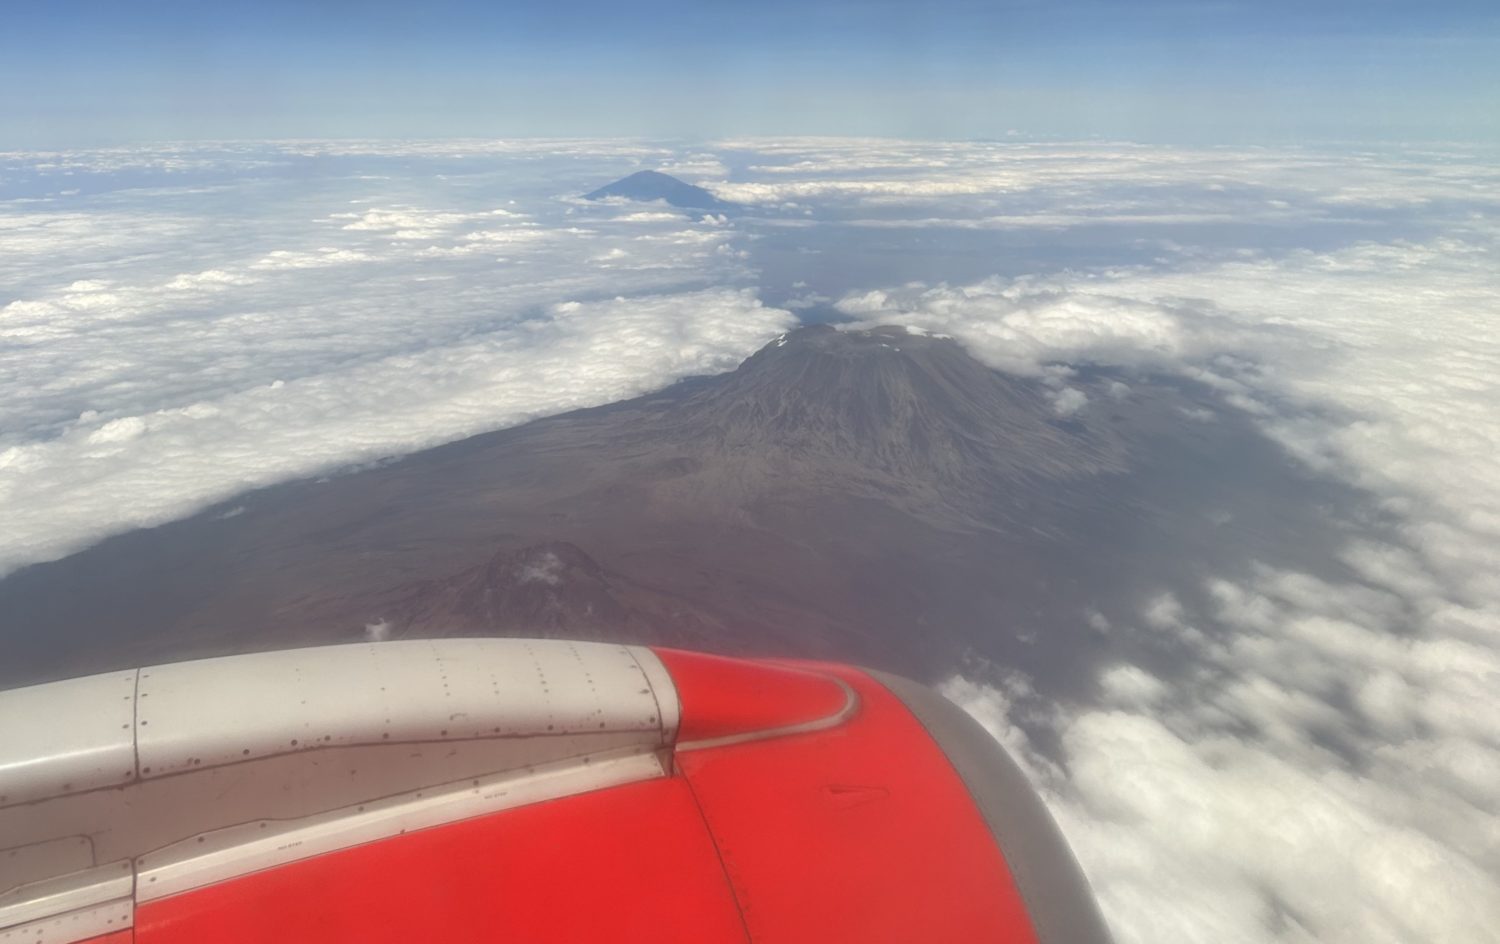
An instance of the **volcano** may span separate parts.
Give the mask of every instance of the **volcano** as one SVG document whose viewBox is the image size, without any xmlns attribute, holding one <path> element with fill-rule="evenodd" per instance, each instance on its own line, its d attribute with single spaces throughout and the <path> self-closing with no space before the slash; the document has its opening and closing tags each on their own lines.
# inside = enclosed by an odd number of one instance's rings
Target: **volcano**
<svg viewBox="0 0 1500 944">
<path fill-rule="evenodd" d="M 721 200 L 705 189 L 656 171 L 642 170 L 584 195 L 584 199 L 595 201 L 613 197 L 642 202 L 665 201 L 669 206 L 715 213 L 729 212 L 738 209 L 738 205 Z"/>
<path fill-rule="evenodd" d="M 846 330 L 814 325 L 774 339 L 730 373 L 683 382 L 643 398 L 544 419 L 343 474 L 259 490 L 185 521 L 119 536 L 63 560 L 27 568 L 0 582 L 1 685 L 159 661 L 383 636 L 538 635 L 673 644 L 729 653 L 834 658 L 932 678 L 978 663 L 1005 666 L 1056 693 L 1123 643 L 1107 631 L 1109 612 L 1140 612 L 1139 587 L 1202 589 L 1185 560 L 1219 574 L 1247 564 L 1224 548 L 1299 547 L 1309 563 L 1334 557 L 1316 538 L 1306 503 L 1338 499 L 1280 457 L 1246 418 L 1222 409 L 1216 422 L 1183 424 L 1180 417 L 1220 406 L 1215 393 L 1182 380 L 1073 370 L 1066 383 L 1088 399 L 1086 408 L 1060 415 L 1056 379 L 1011 376 L 981 365 L 954 341 L 893 328 Z M 1255 523 L 1227 543 L 1215 529 L 1235 520 Z"/>
</svg>

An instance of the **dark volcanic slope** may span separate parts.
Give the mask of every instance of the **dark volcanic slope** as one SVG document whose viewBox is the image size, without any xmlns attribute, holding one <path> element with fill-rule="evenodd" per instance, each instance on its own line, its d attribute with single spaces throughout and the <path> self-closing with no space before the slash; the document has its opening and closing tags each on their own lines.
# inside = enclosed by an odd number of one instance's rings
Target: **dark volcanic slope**
<svg viewBox="0 0 1500 944">
<path fill-rule="evenodd" d="M 921 338 L 897 328 L 845 333 L 818 325 L 776 341 L 748 359 L 738 371 L 684 403 L 672 418 L 664 437 L 679 447 L 733 460 L 740 470 L 734 482 L 712 481 L 715 488 L 741 486 L 744 499 L 764 491 L 771 478 L 787 477 L 800 486 L 878 497 L 924 515 L 943 515 L 965 525 L 988 527 L 996 506 L 1023 481 L 1060 480 L 1126 470 L 1123 442 L 1107 429 L 1094 436 L 1059 426 L 1042 391 L 984 367 L 950 341 Z"/>
<path fill-rule="evenodd" d="M 728 630 L 708 613 L 671 596 L 638 586 L 622 575 L 607 571 L 578 547 L 566 542 L 550 542 L 498 554 L 484 563 L 452 577 L 418 583 L 384 610 L 380 620 L 365 627 L 370 636 L 383 636 L 392 631 L 408 634 L 445 635 L 489 634 L 501 629 L 522 627 L 529 636 L 577 639 L 653 639 L 689 644 L 701 641 L 705 632 L 724 633 Z"/>
<path fill-rule="evenodd" d="M 724 212 L 738 209 L 737 205 L 721 200 L 708 191 L 657 171 L 644 170 L 634 173 L 585 195 L 584 199 L 595 200 L 614 197 L 646 202 L 661 200 L 675 207 L 713 212 Z"/>
<path fill-rule="evenodd" d="M 1067 687 L 1126 637 L 1089 628 L 1088 613 L 1138 613 L 1143 589 L 1198 593 L 1202 573 L 1229 574 L 1263 550 L 1315 571 L 1331 556 L 1313 508 L 1348 496 L 1303 477 L 1232 410 L 1207 423 L 1184 419 L 1217 405 L 1211 393 L 1177 382 L 1134 376 L 1125 398 L 1109 377 L 1075 376 L 1090 405 L 1065 421 L 1056 416 L 1046 386 L 986 369 L 951 341 L 913 336 L 898 328 L 852 333 L 814 326 L 774 341 L 731 374 L 682 384 L 660 394 L 489 434 L 357 472 L 258 491 L 194 519 L 113 539 L 83 553 L 0 580 L 0 684 L 198 655 L 403 634 L 490 633 L 600 636 L 738 651 L 841 658 L 926 676 L 989 660 L 1025 671 L 1043 688 Z"/>
</svg>

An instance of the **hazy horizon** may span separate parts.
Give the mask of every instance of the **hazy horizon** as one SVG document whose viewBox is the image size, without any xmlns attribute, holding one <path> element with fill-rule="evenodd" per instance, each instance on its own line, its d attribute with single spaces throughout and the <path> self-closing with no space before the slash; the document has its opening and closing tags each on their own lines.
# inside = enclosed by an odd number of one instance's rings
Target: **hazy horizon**
<svg viewBox="0 0 1500 944">
<path fill-rule="evenodd" d="M 600 2 L 520 7 L 451 0 L 413 7 L 397 3 L 120 4 L 67 0 L 12 9 L 0 45 L 0 141 L 7 147 L 77 146 L 148 141 L 254 138 L 626 136 L 699 139 L 729 135 L 837 134 L 927 138 L 1113 138 L 1181 144 L 1317 141 L 1495 141 L 1500 131 L 1500 12 L 1491 4 L 1458 0 L 1420 4 L 1382 0 L 1110 3 L 1097 0 L 902 3 L 761 3 L 752 8 L 681 0 L 623 7 Z"/>
</svg>

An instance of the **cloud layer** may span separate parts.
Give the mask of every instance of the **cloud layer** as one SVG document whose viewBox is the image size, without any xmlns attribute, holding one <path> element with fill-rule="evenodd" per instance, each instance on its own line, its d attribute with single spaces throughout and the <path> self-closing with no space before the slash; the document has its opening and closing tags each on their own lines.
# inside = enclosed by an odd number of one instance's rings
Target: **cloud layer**
<svg viewBox="0 0 1500 944">
<path fill-rule="evenodd" d="M 1337 583 L 1261 561 L 1250 579 L 1209 578 L 1192 601 L 1163 594 L 1145 600 L 1138 612 L 1102 614 L 1110 634 L 1189 666 L 1167 679 L 1127 660 L 1102 674 L 1096 704 L 1057 705 L 1041 722 L 1059 737 L 1061 757 L 1044 757 L 1025 741 L 1016 707 L 1028 681 L 1004 675 L 994 688 L 957 678 L 947 689 L 1024 757 L 1055 803 L 1122 941 L 1500 941 L 1500 642 L 1500 240 L 1489 226 L 1470 222 L 1424 242 L 1358 243 L 1327 252 L 1301 251 L 954 286 L 912 286 L 849 295 L 839 307 L 859 317 L 953 335 L 998 369 L 1062 379 L 1085 363 L 1178 373 L 1212 385 L 1303 463 L 1365 489 L 1380 520 L 1326 522 L 1348 534 L 1340 561 L 1357 579 Z"/>
<path fill-rule="evenodd" d="M 342 174 L 310 185 L 248 170 L 243 162 L 167 164 L 164 173 L 244 175 L 234 186 L 120 187 L 114 153 L 67 164 L 105 190 L 94 195 L 62 194 L 0 207 L 0 508 L 0 573 L 74 551 L 111 533 L 170 520 L 249 488 L 440 443 L 551 413 L 626 398 L 690 375 L 725 370 L 790 324 L 790 314 L 759 305 L 731 230 L 674 213 L 574 205 L 551 194 L 573 174 L 596 180 L 595 163 L 623 159 L 607 152 L 588 154 L 582 170 L 561 156 L 491 154 L 485 171 L 451 183 L 431 165 L 397 175 Z M 36 180 L 55 180 L 69 170 L 32 166 Z M 136 155 L 149 171 L 158 156 Z"/>
<path fill-rule="evenodd" d="M 689 149 L 626 141 L 283 142 L 0 156 L 0 571 L 66 553 L 112 532 L 174 518 L 245 489 L 643 391 L 688 374 L 722 370 L 791 323 L 791 315 L 756 300 L 779 275 L 786 304 L 953 336 L 990 365 L 1047 383 L 1059 422 L 1134 395 L 1129 373 L 1170 373 L 1205 384 L 1313 471 L 1359 488 L 1369 507 L 1320 523 L 1342 540 L 1335 578 L 1267 557 L 1186 590 L 1142 585 L 1134 610 L 1080 602 L 1079 617 L 1122 655 L 1098 676 L 1093 700 L 1057 701 L 1005 667 L 978 668 L 946 687 L 1020 757 L 1054 806 L 1122 941 L 1500 941 L 1500 274 L 1500 162 L 1477 150 L 1169 149 L 1121 145 L 796 139 L 723 141 Z M 691 220 L 667 208 L 582 203 L 573 196 L 643 165 L 679 173 L 751 209 L 734 224 Z M 1108 365 L 1124 379 L 1082 390 L 1089 365 Z M 1181 421 L 1214 422 L 1207 409 Z"/>
</svg>

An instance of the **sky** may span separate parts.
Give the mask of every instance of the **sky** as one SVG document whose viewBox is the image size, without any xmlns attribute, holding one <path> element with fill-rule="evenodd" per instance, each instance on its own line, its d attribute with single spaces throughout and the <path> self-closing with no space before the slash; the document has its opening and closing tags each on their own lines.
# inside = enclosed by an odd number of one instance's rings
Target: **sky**
<svg viewBox="0 0 1500 944">
<path fill-rule="evenodd" d="M 706 2 L 500 4 L 470 0 L 354 3 L 61 0 L 10 5 L 0 40 L 0 148 L 226 138 L 601 135 L 690 138 L 735 134 L 841 134 L 911 137 L 1109 137 L 1172 143 L 1496 139 L 1500 130 L 1500 7 L 1483 0 L 973 0 L 720 3 Z"/>
</svg>

